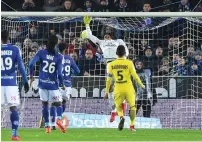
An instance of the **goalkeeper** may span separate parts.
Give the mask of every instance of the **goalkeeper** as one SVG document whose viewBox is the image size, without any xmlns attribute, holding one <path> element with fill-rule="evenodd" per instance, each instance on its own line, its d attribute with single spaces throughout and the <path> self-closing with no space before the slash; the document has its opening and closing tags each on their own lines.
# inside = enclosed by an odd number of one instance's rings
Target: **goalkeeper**
<svg viewBox="0 0 202 142">
<path fill-rule="evenodd" d="M 117 59 L 116 51 L 118 46 L 121 45 L 125 48 L 126 54 L 127 57 L 129 54 L 128 48 L 127 47 L 125 43 L 122 39 L 112 40 L 112 38 L 110 34 L 106 34 L 104 37 L 104 40 L 99 40 L 96 36 L 92 35 L 92 31 L 90 29 L 89 25 L 92 19 L 92 17 L 85 16 L 83 19 L 84 23 L 86 27 L 86 30 L 82 32 L 81 36 L 82 38 L 86 38 L 92 41 L 92 42 L 100 47 L 103 53 L 104 60 L 108 63 L 116 59 Z M 115 119 L 116 114 L 117 114 L 114 102 L 113 92 L 112 94 L 114 84 L 112 83 L 110 87 L 109 102 L 110 106 L 112 110 L 111 115 L 110 122 L 113 122 Z M 123 110 L 125 112 L 126 105 L 124 101 L 122 104 Z"/>
<path fill-rule="evenodd" d="M 113 77 L 115 81 L 114 94 L 114 98 L 116 107 L 118 114 L 120 117 L 120 122 L 118 128 L 120 130 L 122 130 L 124 126 L 124 122 L 125 120 L 123 114 L 123 110 L 121 106 L 122 102 L 125 100 L 129 103 L 130 109 L 130 130 L 132 131 L 136 130 L 134 128 L 136 112 L 135 101 L 135 94 L 134 96 L 135 91 L 131 80 L 131 75 L 132 75 L 134 79 L 138 84 L 140 87 L 144 89 L 145 87 L 142 83 L 139 77 L 136 73 L 136 71 L 134 67 L 133 62 L 124 58 L 125 54 L 126 54 L 124 46 L 120 45 L 121 46 L 118 46 L 116 53 L 118 55 L 118 59 L 112 62 L 107 65 L 107 73 L 108 75 L 106 83 L 106 93 L 104 98 L 108 98 L 112 77 Z"/>
</svg>

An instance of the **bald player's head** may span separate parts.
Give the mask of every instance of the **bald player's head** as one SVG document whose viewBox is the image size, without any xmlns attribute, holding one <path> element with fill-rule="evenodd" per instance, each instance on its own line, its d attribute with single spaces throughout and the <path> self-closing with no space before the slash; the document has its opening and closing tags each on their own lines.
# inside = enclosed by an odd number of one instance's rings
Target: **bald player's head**
<svg viewBox="0 0 202 142">
<path fill-rule="evenodd" d="M 125 56 L 126 53 L 125 48 L 123 45 L 119 45 L 117 48 L 117 49 L 116 53 L 118 57 L 122 57 Z"/>
</svg>

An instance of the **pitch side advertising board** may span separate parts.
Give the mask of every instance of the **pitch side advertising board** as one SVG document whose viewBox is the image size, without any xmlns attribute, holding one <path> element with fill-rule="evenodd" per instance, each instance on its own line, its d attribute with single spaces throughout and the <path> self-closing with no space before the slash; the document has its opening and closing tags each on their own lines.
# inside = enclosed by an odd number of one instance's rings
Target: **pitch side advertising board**
<svg viewBox="0 0 202 142">
<path fill-rule="evenodd" d="M 202 77 L 153 77 L 153 87 L 155 88 L 158 98 L 164 99 L 183 99 L 181 98 L 187 99 L 192 98 L 190 99 L 198 98 L 202 98 Z M 78 98 L 76 97 L 87 98 L 85 97 L 92 98 L 101 98 L 104 96 L 105 92 L 105 77 L 73 77 L 72 80 L 72 93 L 71 97 Z M 26 95 L 26 97 L 39 97 L 37 83 L 38 83 L 38 79 L 36 78 L 30 90 Z M 20 97 L 25 97 L 24 95 L 26 94 L 22 93 Z M 20 87 L 21 89 L 21 84 Z"/>
</svg>

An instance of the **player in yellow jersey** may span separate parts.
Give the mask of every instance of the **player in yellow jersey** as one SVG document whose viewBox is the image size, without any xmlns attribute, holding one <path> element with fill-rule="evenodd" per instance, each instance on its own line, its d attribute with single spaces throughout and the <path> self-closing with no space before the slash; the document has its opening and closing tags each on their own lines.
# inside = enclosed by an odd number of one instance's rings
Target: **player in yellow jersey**
<svg viewBox="0 0 202 142">
<path fill-rule="evenodd" d="M 124 126 L 124 122 L 125 120 L 123 115 L 123 111 L 121 105 L 124 100 L 126 100 L 128 103 L 130 107 L 130 130 L 133 131 L 134 131 L 135 118 L 136 114 L 135 97 L 135 92 L 131 79 L 131 74 L 135 80 L 138 84 L 140 86 L 144 89 L 145 87 L 142 83 L 138 75 L 137 75 L 132 61 L 125 59 L 125 53 L 126 55 L 125 47 L 121 45 L 119 45 L 117 49 L 116 53 L 118 56 L 118 58 L 107 65 L 107 73 L 108 75 L 106 83 L 106 93 L 104 98 L 108 98 L 112 77 L 113 77 L 115 81 L 114 94 L 114 98 L 116 107 L 118 114 L 120 117 L 120 122 L 118 128 L 120 130 L 122 130 Z"/>
</svg>

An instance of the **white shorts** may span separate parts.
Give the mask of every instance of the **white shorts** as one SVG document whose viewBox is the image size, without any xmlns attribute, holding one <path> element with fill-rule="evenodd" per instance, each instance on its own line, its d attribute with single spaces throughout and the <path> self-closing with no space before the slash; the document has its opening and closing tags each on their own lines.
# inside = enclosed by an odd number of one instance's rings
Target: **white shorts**
<svg viewBox="0 0 202 142">
<path fill-rule="evenodd" d="M 66 87 L 66 89 L 64 90 L 60 88 L 60 91 L 62 95 L 62 98 L 65 100 L 69 100 L 70 98 L 70 96 L 72 92 L 72 88 L 70 87 Z"/>
<path fill-rule="evenodd" d="M 1 86 L 1 105 L 8 104 L 10 106 L 18 106 L 20 104 L 19 91 L 18 86 Z"/>
<path fill-rule="evenodd" d="M 56 90 L 51 90 L 43 89 L 39 88 L 40 101 L 41 100 L 46 102 L 50 101 L 51 102 L 62 102 L 62 96 L 60 91 L 58 90 L 60 89 Z"/>
</svg>

